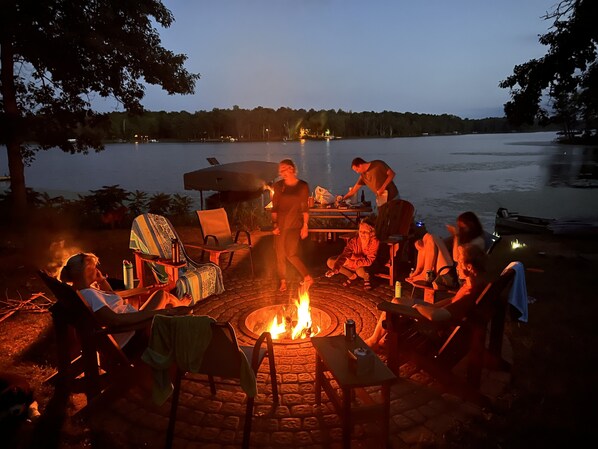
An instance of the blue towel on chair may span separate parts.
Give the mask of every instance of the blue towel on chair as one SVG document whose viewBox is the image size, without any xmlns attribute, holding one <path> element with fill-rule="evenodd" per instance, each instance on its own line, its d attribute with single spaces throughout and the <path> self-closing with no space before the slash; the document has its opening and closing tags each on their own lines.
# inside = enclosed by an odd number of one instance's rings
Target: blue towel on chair
<svg viewBox="0 0 598 449">
<path fill-rule="evenodd" d="M 521 314 L 518 321 L 527 322 L 528 320 L 528 300 L 525 276 L 525 270 L 524 265 L 520 262 L 516 261 L 510 263 L 503 271 L 503 273 L 509 269 L 513 269 L 515 272 L 515 276 L 509 295 L 508 302 L 518 310 Z"/>
</svg>

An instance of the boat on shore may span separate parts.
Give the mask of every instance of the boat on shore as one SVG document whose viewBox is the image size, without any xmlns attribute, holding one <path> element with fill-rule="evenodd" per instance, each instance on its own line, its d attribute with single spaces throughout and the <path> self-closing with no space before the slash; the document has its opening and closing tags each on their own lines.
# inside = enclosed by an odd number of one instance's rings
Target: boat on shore
<svg viewBox="0 0 598 449">
<path fill-rule="evenodd" d="M 522 215 L 516 212 L 510 212 L 508 209 L 500 207 L 497 211 L 495 218 L 495 232 L 499 234 L 533 233 L 538 234 L 571 235 L 589 235 L 598 236 L 598 219 L 554 219 L 544 218 Z"/>
</svg>

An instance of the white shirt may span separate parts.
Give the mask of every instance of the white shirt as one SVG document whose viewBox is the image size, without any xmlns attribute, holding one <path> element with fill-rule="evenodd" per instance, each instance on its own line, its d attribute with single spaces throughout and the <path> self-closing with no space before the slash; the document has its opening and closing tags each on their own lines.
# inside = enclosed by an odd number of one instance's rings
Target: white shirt
<svg viewBox="0 0 598 449">
<path fill-rule="evenodd" d="M 90 287 L 79 291 L 93 312 L 95 312 L 104 307 L 107 307 L 116 313 L 130 313 L 137 312 L 137 309 L 125 301 L 116 293 L 107 292 Z M 112 335 L 116 342 L 121 348 L 125 346 L 135 333 L 134 331 L 121 333 Z"/>
</svg>

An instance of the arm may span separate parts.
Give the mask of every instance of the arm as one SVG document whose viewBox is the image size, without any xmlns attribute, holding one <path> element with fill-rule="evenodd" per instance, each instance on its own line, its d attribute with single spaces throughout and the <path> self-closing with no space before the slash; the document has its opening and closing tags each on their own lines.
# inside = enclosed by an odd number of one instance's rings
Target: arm
<svg viewBox="0 0 598 449">
<path fill-rule="evenodd" d="M 350 188 L 350 190 L 341 198 L 344 200 L 351 197 L 357 193 L 363 184 L 361 180 L 361 175 L 354 186 Z"/>
<path fill-rule="evenodd" d="M 307 238 L 308 234 L 308 226 L 309 214 L 308 212 L 304 212 L 302 213 L 303 219 L 303 225 L 301 229 L 300 235 L 301 239 L 303 239 Z"/>
<path fill-rule="evenodd" d="M 378 252 L 379 246 L 379 240 L 374 237 L 367 247 L 363 248 L 361 253 L 359 255 L 355 253 L 354 255 L 354 259 L 357 266 L 367 267 L 372 265 L 376 258 Z"/>
<path fill-rule="evenodd" d="M 273 233 L 274 235 L 278 235 L 280 234 L 280 230 L 278 226 L 278 213 L 276 212 L 272 212 L 271 216 L 272 218 L 273 229 Z"/>
<path fill-rule="evenodd" d="M 387 188 L 387 187 L 393 180 L 395 176 L 395 172 L 390 168 L 388 168 L 386 172 L 387 176 L 385 180 L 376 193 L 377 195 L 381 195 Z"/>
<path fill-rule="evenodd" d="M 154 316 L 159 314 L 168 316 L 185 315 L 190 311 L 189 307 L 185 306 L 172 307 L 167 309 L 149 310 L 141 310 L 137 312 L 125 313 L 116 313 L 107 306 L 105 306 L 97 310 L 94 314 L 100 324 L 111 327 L 126 326 L 130 326 L 144 323 L 146 321 L 150 321 Z"/>
</svg>

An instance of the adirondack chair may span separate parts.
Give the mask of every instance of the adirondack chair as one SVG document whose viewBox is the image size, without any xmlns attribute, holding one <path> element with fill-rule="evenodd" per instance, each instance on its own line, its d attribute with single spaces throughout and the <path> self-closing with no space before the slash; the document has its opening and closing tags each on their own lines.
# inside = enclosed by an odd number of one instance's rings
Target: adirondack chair
<svg viewBox="0 0 598 449">
<path fill-rule="evenodd" d="M 39 270 L 38 275 L 56 298 L 56 302 L 51 307 L 51 311 L 56 337 L 58 371 L 46 381 L 55 382 L 71 391 L 82 391 L 86 394 L 87 402 L 85 409 L 114 397 L 135 379 L 133 360 L 120 348 L 112 336 L 118 333 L 149 328 L 152 320 L 133 326 L 106 327 L 99 324 L 91 310 L 77 292 L 69 285 L 53 277 L 43 270 Z M 134 293 L 149 293 L 149 289 L 136 289 Z"/>
<path fill-rule="evenodd" d="M 398 375 L 402 363 L 408 360 L 413 361 L 450 391 L 477 403 L 486 404 L 488 399 L 479 392 L 483 367 L 505 370 L 510 369 L 510 364 L 501 357 L 504 327 L 508 305 L 507 287 L 512 283 L 515 273 L 511 268 L 503 272 L 498 279 L 488 285 L 478 297 L 471 311 L 459 322 L 448 321 L 430 322 L 412 307 L 385 301 L 378 305 L 379 310 L 386 312 L 386 321 L 388 353 L 388 366 Z M 418 320 L 433 328 L 433 336 L 443 335 L 443 338 L 433 339 L 429 335 L 418 330 Z M 453 368 L 466 357 L 466 379 L 453 372 Z"/>
<path fill-rule="evenodd" d="M 184 245 L 169 220 L 165 217 L 159 215 L 146 213 L 138 216 L 134 219 L 131 230 L 129 246 L 134 252 L 136 272 L 139 279 L 139 286 L 144 286 L 146 281 L 146 268 L 150 269 L 155 281 L 168 289 L 176 288 L 176 294 L 179 298 L 188 293 L 193 299 L 193 304 L 212 295 L 222 293 L 224 289 L 221 268 L 213 263 L 200 263 L 192 259 L 188 254 L 185 248 L 201 248 L 191 245 Z M 180 261 L 173 261 L 173 240 L 177 240 L 180 251 Z"/>
<path fill-rule="evenodd" d="M 413 204 L 405 200 L 395 200 L 392 205 L 387 207 L 393 207 L 388 217 L 387 229 L 382 232 L 389 237 L 381 241 L 379 252 L 382 260 L 384 263 L 383 269 L 374 275 L 388 280 L 390 285 L 394 285 L 397 272 L 397 262 L 399 262 L 404 254 L 409 240 L 411 227 L 413 223 L 415 211 Z"/>
</svg>

